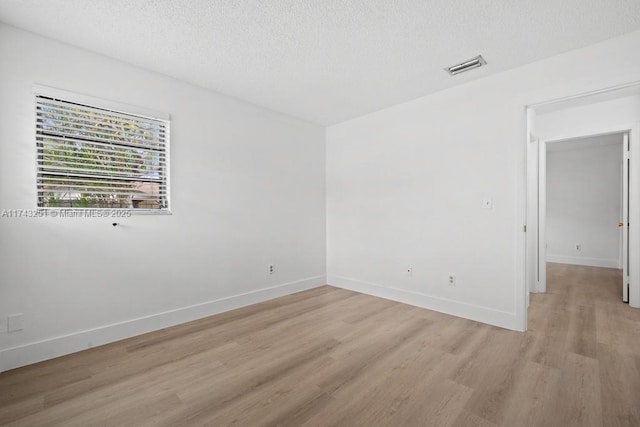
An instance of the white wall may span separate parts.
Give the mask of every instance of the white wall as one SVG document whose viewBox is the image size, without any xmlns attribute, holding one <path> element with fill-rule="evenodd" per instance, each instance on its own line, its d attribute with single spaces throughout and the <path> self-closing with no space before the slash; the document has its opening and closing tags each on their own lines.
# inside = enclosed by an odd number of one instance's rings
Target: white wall
<svg viewBox="0 0 640 427">
<path fill-rule="evenodd" d="M 110 219 L 0 218 L 0 371 L 203 316 L 325 283 L 325 130 L 321 127 L 265 110 L 205 90 L 98 55 L 5 26 L 0 29 L 0 209 L 33 209 L 36 202 L 33 84 L 39 84 L 165 112 L 171 114 L 171 174 L 172 216 L 140 215 L 118 221 L 123 225 L 113 228 Z M 24 331 L 7 333 L 7 314 L 24 313 Z M 275 263 L 276 273 L 268 276 L 266 265 Z"/>
<path fill-rule="evenodd" d="M 527 138 L 525 106 L 640 80 L 640 56 L 634 54 L 640 47 L 640 31 L 453 88 L 331 127 L 327 130 L 327 262 L 329 283 L 410 303 L 517 330 L 525 329 L 526 292 L 525 281 L 525 142 Z M 454 287 L 447 284 L 448 273 L 457 274 L 457 283 Z M 493 209 L 483 209 L 482 203 L 485 198 L 493 199 Z M 413 265 L 413 277 L 405 276 L 406 265 Z"/>
<path fill-rule="evenodd" d="M 546 194 L 547 198 L 546 225 L 547 261 L 590 266 L 616 268 L 620 268 L 620 230 L 616 225 L 621 219 L 622 134 L 574 140 L 569 142 L 551 143 L 547 145 L 546 172 Z M 577 250 L 575 245 L 580 245 L 581 249 Z"/>
<path fill-rule="evenodd" d="M 604 101 L 590 103 L 586 105 L 570 106 L 549 112 L 539 112 L 536 119 L 535 128 L 535 133 L 540 140 L 556 140 L 579 135 L 597 134 L 603 129 L 612 129 L 621 128 L 635 122 L 640 122 L 640 95 L 631 95 Z"/>
</svg>

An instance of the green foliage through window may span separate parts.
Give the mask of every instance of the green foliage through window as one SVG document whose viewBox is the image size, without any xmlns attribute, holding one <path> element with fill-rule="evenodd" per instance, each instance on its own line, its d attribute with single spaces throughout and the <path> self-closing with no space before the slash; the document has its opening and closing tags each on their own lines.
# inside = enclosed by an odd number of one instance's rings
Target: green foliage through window
<svg viewBox="0 0 640 427">
<path fill-rule="evenodd" d="M 168 209 L 167 190 L 167 166 L 168 122 L 79 104 L 37 95 L 37 114 L 36 133 L 38 156 L 38 207 L 160 209 Z"/>
</svg>

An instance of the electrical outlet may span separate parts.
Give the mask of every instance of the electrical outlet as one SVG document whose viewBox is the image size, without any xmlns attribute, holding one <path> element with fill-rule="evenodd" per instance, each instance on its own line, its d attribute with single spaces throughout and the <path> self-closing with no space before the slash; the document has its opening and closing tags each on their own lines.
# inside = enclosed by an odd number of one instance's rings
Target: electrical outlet
<svg viewBox="0 0 640 427">
<path fill-rule="evenodd" d="M 581 251 L 581 244 L 576 244 L 575 247 L 576 251 Z"/>
<path fill-rule="evenodd" d="M 405 270 L 406 276 L 411 277 L 413 272 L 413 270 L 412 266 L 407 266 Z"/>
<path fill-rule="evenodd" d="M 21 312 L 16 314 L 10 315 L 7 318 L 7 326 L 8 332 L 14 332 L 22 330 L 24 327 L 24 316 Z"/>
<path fill-rule="evenodd" d="M 448 282 L 449 286 L 455 286 L 456 282 L 456 276 L 454 273 L 450 273 L 448 277 Z"/>
<path fill-rule="evenodd" d="M 275 273 L 275 266 L 272 264 L 270 264 L 266 267 L 268 267 L 268 274 L 272 275 L 273 274 Z"/>
</svg>

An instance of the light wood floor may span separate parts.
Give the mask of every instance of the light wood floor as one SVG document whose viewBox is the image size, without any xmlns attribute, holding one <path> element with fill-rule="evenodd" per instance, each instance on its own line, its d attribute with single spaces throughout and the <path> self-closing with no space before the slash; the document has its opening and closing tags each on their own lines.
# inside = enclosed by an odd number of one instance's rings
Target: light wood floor
<svg viewBox="0 0 640 427">
<path fill-rule="evenodd" d="M 640 426 L 640 311 L 620 302 L 618 270 L 551 264 L 548 273 L 548 293 L 533 295 L 529 315 L 529 333 L 518 333 L 327 286 L 38 364 L 0 374 L 0 425 L 131 426 L 231 425 L 244 426 L 566 426 Z"/>
</svg>

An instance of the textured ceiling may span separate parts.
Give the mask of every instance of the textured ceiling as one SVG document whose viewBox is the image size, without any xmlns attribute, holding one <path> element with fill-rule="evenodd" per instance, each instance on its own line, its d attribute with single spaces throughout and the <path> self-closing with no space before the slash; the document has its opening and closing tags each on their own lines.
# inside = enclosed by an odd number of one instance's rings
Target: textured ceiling
<svg viewBox="0 0 640 427">
<path fill-rule="evenodd" d="M 0 0 L 0 21 L 109 56 L 272 109 L 324 125 L 332 124 L 422 96 L 451 86 L 640 29 L 640 0 Z M 452 78 L 442 69 L 481 53 L 488 62 L 487 66 Z"/>
</svg>

